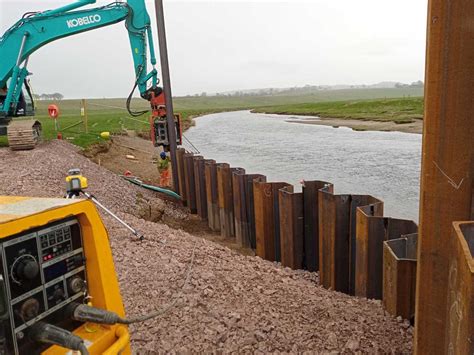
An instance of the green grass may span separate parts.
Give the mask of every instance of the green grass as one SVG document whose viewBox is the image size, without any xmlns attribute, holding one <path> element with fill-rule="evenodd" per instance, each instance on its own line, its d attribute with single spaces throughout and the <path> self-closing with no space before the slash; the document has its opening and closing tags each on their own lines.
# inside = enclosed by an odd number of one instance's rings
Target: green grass
<svg viewBox="0 0 474 355">
<path fill-rule="evenodd" d="M 197 97 L 180 97 L 174 99 L 174 105 L 178 110 L 189 109 L 201 109 L 205 108 L 222 109 L 243 109 L 267 106 L 288 105 L 307 103 L 336 101 L 380 99 L 389 98 L 418 97 L 423 96 L 423 89 L 417 88 L 395 88 L 391 89 L 353 89 L 316 91 L 308 94 L 291 95 L 289 94 L 284 95 L 250 96 L 229 97 L 223 96 Z"/>
<path fill-rule="evenodd" d="M 132 130 L 145 133 L 149 132 L 149 113 L 138 117 L 130 117 L 125 109 L 125 99 L 93 99 L 87 100 L 88 108 L 88 121 L 89 133 L 86 133 L 84 123 L 67 129 L 65 128 L 81 121 L 80 110 L 80 100 L 65 100 L 58 102 L 54 102 L 60 107 L 60 116 L 58 120 L 63 138 L 78 146 L 85 147 L 103 140 L 100 136 L 101 132 L 107 131 L 113 134 L 123 133 L 127 130 Z M 47 108 L 49 104 L 54 103 L 49 101 L 39 101 L 37 104 L 37 112 L 34 118 L 41 122 L 43 130 L 43 139 L 48 140 L 56 138 L 57 134 L 53 120 L 49 116 L 47 112 Z M 217 111 L 210 109 L 202 110 L 188 110 L 181 111 L 185 127 L 189 126 L 192 117 L 209 112 L 210 113 Z M 133 110 L 142 110 L 147 109 L 147 102 L 138 99 L 133 101 Z M 7 141 L 6 137 L 0 137 L 0 146 L 7 146 Z"/>
<path fill-rule="evenodd" d="M 254 112 L 260 112 L 282 114 L 307 115 L 331 118 L 354 119 L 361 120 L 384 121 L 392 121 L 399 124 L 410 123 L 417 119 L 423 119 L 423 98 L 417 97 L 416 98 L 388 99 L 343 101 L 316 103 L 315 102 L 290 105 L 279 105 L 256 108 Z"/>
<path fill-rule="evenodd" d="M 173 100 L 175 112 L 182 113 L 184 129 L 192 124 L 191 118 L 203 114 L 235 110 L 256 109 L 260 111 L 297 114 L 331 113 L 332 117 L 345 117 L 349 112 L 352 118 L 360 118 L 377 119 L 383 117 L 388 117 L 388 113 L 380 114 L 380 104 L 376 104 L 377 101 L 355 101 L 347 102 L 348 100 L 367 100 L 377 98 L 385 98 L 384 102 L 393 102 L 392 106 L 383 110 L 395 112 L 398 118 L 403 119 L 412 115 L 413 102 L 421 103 L 421 99 L 406 99 L 390 100 L 386 98 L 422 96 L 422 89 L 405 88 L 401 89 L 356 89 L 319 91 L 308 94 L 300 95 L 236 96 L 206 96 L 178 97 Z M 78 146 L 85 147 L 103 140 L 99 137 L 101 132 L 108 131 L 112 134 L 117 134 L 129 130 L 134 130 L 138 132 L 148 132 L 149 128 L 148 119 L 148 113 L 132 120 L 125 109 L 125 99 L 87 99 L 88 111 L 89 133 L 85 133 L 83 124 L 63 131 L 63 137 Z M 80 100 L 63 100 L 56 103 L 59 107 L 61 112 L 59 120 L 61 129 L 80 121 Z M 54 128 L 54 121 L 50 119 L 47 113 L 47 106 L 54 102 L 46 101 L 38 101 L 36 119 L 42 123 L 44 140 L 56 138 L 56 132 Z M 148 102 L 141 99 L 134 99 L 131 107 L 135 110 L 148 109 Z M 7 146 L 6 137 L 0 137 L 0 146 Z M 421 110 L 416 108 L 416 114 L 421 115 Z M 345 100 L 345 102 L 327 102 Z M 371 110 L 366 108 L 373 106 Z"/>
</svg>

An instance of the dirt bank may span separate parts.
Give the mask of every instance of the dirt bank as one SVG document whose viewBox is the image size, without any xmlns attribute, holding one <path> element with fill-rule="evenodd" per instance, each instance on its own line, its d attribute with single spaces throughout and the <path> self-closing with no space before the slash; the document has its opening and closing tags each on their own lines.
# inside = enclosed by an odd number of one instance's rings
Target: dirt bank
<svg viewBox="0 0 474 355">
<path fill-rule="evenodd" d="M 286 122 L 305 124 L 311 124 L 328 126 L 339 127 L 348 127 L 358 131 L 395 131 L 409 133 L 416 133 L 421 134 L 423 130 L 423 120 L 416 119 L 413 123 L 398 124 L 392 121 L 379 121 L 365 120 L 349 119 L 327 118 L 322 118 L 318 119 L 312 119 L 290 120 Z"/>
<path fill-rule="evenodd" d="M 159 185 L 159 174 L 156 162 L 158 158 L 160 150 L 154 147 L 150 141 L 133 135 L 133 131 L 131 136 L 114 136 L 111 141 L 90 147 L 81 153 L 96 163 L 117 174 L 122 174 L 126 171 L 130 171 L 134 175 L 138 176 L 143 181 L 155 185 Z M 178 214 L 157 213 L 155 207 L 153 217 L 156 219 L 145 218 L 152 221 L 160 221 L 175 229 L 181 229 L 194 235 L 202 237 L 228 247 L 245 255 L 254 255 L 254 251 L 247 249 L 243 249 L 233 241 L 221 237 L 219 233 L 214 232 L 210 230 L 206 221 L 202 221 L 195 215 L 190 215 L 186 209 L 174 204 L 171 206 L 175 211 L 179 211 L 180 218 L 174 218 Z M 133 155 L 134 159 L 127 159 L 126 155 Z M 155 195 L 163 198 L 166 195 Z M 162 209 L 165 205 L 160 201 Z"/>
<path fill-rule="evenodd" d="M 113 136 L 111 140 L 97 145 L 93 145 L 83 151 L 84 155 L 96 163 L 118 174 L 124 174 L 125 171 L 129 171 L 134 175 L 138 176 L 148 183 L 156 185 L 160 183 L 159 174 L 156 162 L 159 157 L 160 150 L 154 147 L 150 140 L 147 140 L 134 135 L 134 132 L 130 131 L 131 136 Z M 135 159 L 127 159 L 127 156 L 133 156 Z"/>
<path fill-rule="evenodd" d="M 128 231 L 105 215 L 104 220 L 108 229 L 122 294 L 128 315 L 146 313 L 176 303 L 167 314 L 150 322 L 131 326 L 132 345 L 136 353 L 153 353 L 171 351 L 213 352 L 217 351 L 260 352 L 281 351 L 294 353 L 303 351 L 361 353 L 373 352 L 392 353 L 410 353 L 412 349 L 412 329 L 407 322 L 399 321 L 388 315 L 382 308 L 380 302 L 356 298 L 322 288 L 318 283 L 317 274 L 303 271 L 293 271 L 256 257 L 240 255 L 228 248 L 159 223 L 144 220 L 142 209 L 135 206 L 161 206 L 164 214 L 179 220 L 181 211 L 157 198 L 152 192 L 144 191 L 124 181 L 108 170 L 80 155 L 75 147 L 65 142 L 54 141 L 27 152 L 12 152 L 7 149 L 0 149 L 0 195 L 63 196 L 64 176 L 68 168 L 80 167 L 89 179 L 90 191 L 127 221 L 145 233 L 146 239 L 142 242 L 133 241 Z M 194 250 L 194 262 L 188 284 L 183 285 Z"/>
</svg>

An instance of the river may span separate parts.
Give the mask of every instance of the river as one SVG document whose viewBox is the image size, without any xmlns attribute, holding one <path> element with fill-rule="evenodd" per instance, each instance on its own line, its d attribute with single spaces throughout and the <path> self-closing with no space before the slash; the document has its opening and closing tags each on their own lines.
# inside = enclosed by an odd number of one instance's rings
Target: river
<svg viewBox="0 0 474 355">
<path fill-rule="evenodd" d="M 335 193 L 370 194 L 384 201 L 385 216 L 418 220 L 419 186 L 422 135 L 396 132 L 356 131 L 344 127 L 336 128 L 325 126 L 285 122 L 297 116 L 257 114 L 246 111 L 237 111 L 206 115 L 196 119 L 196 125 L 186 132 L 186 136 L 200 151 L 205 158 L 214 159 L 219 162 L 229 162 L 231 166 L 245 168 L 248 173 L 260 173 L 267 176 L 268 181 L 284 181 L 295 185 L 300 190 L 300 180 L 320 180 L 332 182 L 335 188 Z"/>
</svg>

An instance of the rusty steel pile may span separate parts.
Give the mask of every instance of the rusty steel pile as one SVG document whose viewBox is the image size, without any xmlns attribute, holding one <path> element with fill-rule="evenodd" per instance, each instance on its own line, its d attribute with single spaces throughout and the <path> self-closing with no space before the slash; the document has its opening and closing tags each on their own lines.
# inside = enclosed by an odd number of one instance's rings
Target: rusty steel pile
<svg viewBox="0 0 474 355">
<path fill-rule="evenodd" d="M 325 288 L 360 297 L 382 300 L 387 312 L 413 321 L 415 307 L 417 224 L 413 221 L 382 216 L 384 203 L 371 195 L 335 194 L 333 184 L 322 181 L 304 181 L 302 192 L 294 192 L 294 186 L 284 182 L 268 182 L 265 176 L 260 174 L 247 174 L 244 169 L 189 153 L 183 148 L 178 148 L 177 155 L 179 189 L 184 204 L 190 212 L 207 221 L 211 230 L 220 232 L 221 236 L 235 239 L 239 246 L 255 249 L 256 255 L 266 260 L 280 262 L 286 267 L 319 272 L 320 282 Z"/>
</svg>

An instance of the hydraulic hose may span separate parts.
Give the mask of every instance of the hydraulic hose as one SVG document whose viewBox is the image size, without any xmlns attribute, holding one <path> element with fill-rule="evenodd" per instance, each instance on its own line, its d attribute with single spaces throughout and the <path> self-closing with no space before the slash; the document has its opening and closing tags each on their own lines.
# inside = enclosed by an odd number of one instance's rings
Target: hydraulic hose
<svg viewBox="0 0 474 355">
<path fill-rule="evenodd" d="M 114 312 L 97 308 L 83 304 L 76 304 L 72 306 L 76 307 L 71 309 L 71 318 L 77 321 L 111 325 L 116 324 L 126 324 L 126 325 L 143 322 L 155 318 L 164 314 L 178 302 L 176 300 L 163 309 L 143 315 L 137 316 L 130 318 L 122 318 Z"/>
<path fill-rule="evenodd" d="M 120 176 L 129 182 L 146 189 L 158 192 L 163 193 L 180 201 L 181 197 L 181 196 L 177 194 L 174 191 L 156 186 L 148 184 L 143 183 L 142 181 L 135 177 L 123 176 L 124 175 Z"/>
<path fill-rule="evenodd" d="M 171 310 L 178 303 L 179 297 L 175 297 L 171 303 L 162 309 L 160 309 L 150 313 L 129 318 L 123 318 L 114 312 L 89 306 L 84 304 L 72 303 L 69 307 L 68 312 L 73 320 L 84 322 L 88 322 L 102 324 L 130 324 L 144 322 L 162 315 Z M 185 288 L 190 279 L 195 257 L 196 242 L 194 245 L 191 258 L 184 282 L 182 286 L 181 291 Z"/>
<path fill-rule="evenodd" d="M 138 117 L 150 111 L 148 110 L 136 111 L 132 111 L 131 108 L 131 101 L 133 97 L 134 92 L 138 85 L 143 69 L 143 65 L 138 66 L 138 71 L 136 79 L 133 87 L 126 101 L 126 107 L 129 114 L 133 117 Z"/>
<path fill-rule="evenodd" d="M 84 343 L 83 339 L 75 335 L 69 331 L 47 323 L 42 322 L 38 322 L 32 326 L 29 334 L 30 338 L 38 342 L 49 344 L 57 345 L 71 350 L 78 351 L 83 355 L 89 355 L 87 348 Z"/>
</svg>

